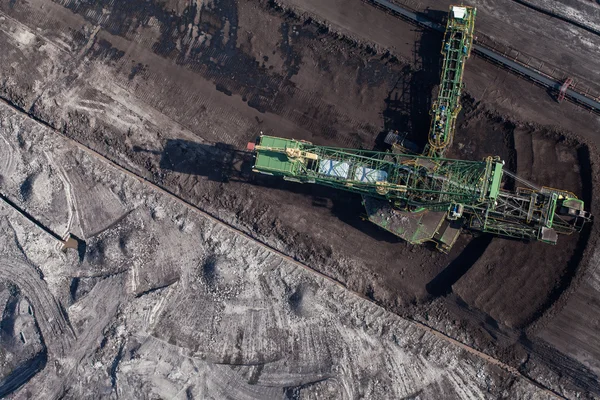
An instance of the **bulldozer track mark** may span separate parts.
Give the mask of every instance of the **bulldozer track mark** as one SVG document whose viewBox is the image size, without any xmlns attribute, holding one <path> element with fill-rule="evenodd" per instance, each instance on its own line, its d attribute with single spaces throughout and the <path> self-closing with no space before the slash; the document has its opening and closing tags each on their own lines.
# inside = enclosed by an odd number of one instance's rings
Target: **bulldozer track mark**
<svg viewBox="0 0 600 400">
<path fill-rule="evenodd" d="M 29 300 L 32 305 L 35 318 L 41 331 L 42 336 L 47 347 L 51 353 L 61 357 L 66 355 L 76 337 L 75 333 L 66 318 L 59 304 L 50 292 L 46 283 L 33 266 L 23 260 L 19 260 L 14 258 L 5 257 L 0 260 L 0 280 L 4 280 L 11 281 L 20 288 L 24 296 Z"/>
</svg>

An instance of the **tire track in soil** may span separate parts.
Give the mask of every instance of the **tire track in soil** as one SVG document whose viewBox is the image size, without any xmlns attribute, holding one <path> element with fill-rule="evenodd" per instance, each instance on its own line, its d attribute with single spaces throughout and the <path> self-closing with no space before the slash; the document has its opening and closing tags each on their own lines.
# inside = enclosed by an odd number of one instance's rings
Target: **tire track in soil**
<svg viewBox="0 0 600 400">
<path fill-rule="evenodd" d="M 61 369 L 64 368 L 61 374 L 32 375 L 27 379 L 35 379 L 44 383 L 37 383 L 41 391 L 36 394 L 37 398 L 57 398 L 66 390 L 65 384 L 73 374 L 77 367 L 88 355 L 88 351 L 102 334 L 103 329 L 114 315 L 119 305 L 124 283 L 123 274 L 120 272 L 105 278 L 93 288 L 91 292 L 99 295 L 87 297 L 78 306 L 89 305 L 97 317 L 92 326 L 87 328 L 83 335 L 77 336 L 69 321 L 65 318 L 65 312 L 50 292 L 46 283 L 36 268 L 24 260 L 8 257 L 0 259 L 0 281 L 5 280 L 13 283 L 20 288 L 23 295 L 31 304 L 35 321 L 41 333 L 43 345 L 47 355 L 47 361 L 56 361 L 61 360 Z M 16 385 L 7 395 L 18 389 L 22 385 Z M 112 301 L 102 300 L 104 296 Z M 25 392 L 26 397 L 30 395 Z"/>
<path fill-rule="evenodd" d="M 173 30 L 172 25 L 180 25 L 194 20 L 198 13 L 217 12 L 205 7 L 199 9 L 191 7 L 181 17 L 165 10 L 160 4 L 148 3 L 140 10 L 130 5 L 112 2 L 98 2 L 105 5 L 103 12 L 98 12 L 100 8 L 76 1 L 57 0 L 55 5 L 67 8 L 95 26 L 86 43 L 80 43 L 82 49 L 93 44 L 100 49 L 91 49 L 91 56 L 108 58 L 118 71 L 123 72 L 114 80 L 119 86 L 169 117 L 178 121 L 183 126 L 190 129 L 198 125 L 195 117 L 211 104 L 209 99 L 201 99 L 190 90 L 185 90 L 153 72 L 146 76 L 146 81 L 164 81 L 164 90 L 169 96 L 154 96 L 152 87 L 127 78 L 127 73 L 131 68 L 132 56 L 117 48 L 132 48 L 133 44 L 143 45 L 142 52 L 185 67 L 191 72 L 199 74 L 229 92 L 233 91 L 250 103 L 254 98 L 258 103 L 257 110 L 269 111 L 290 122 L 328 140 L 337 140 L 345 147 L 359 147 L 363 145 L 359 134 L 338 137 L 338 125 L 343 132 L 345 126 L 356 132 L 372 132 L 372 128 L 359 122 L 349 113 L 323 101 L 319 93 L 298 89 L 289 78 L 296 73 L 289 73 L 284 76 L 253 67 L 253 58 L 235 49 L 236 36 L 233 32 L 226 41 L 223 37 L 223 30 L 216 26 L 218 34 L 213 42 L 208 46 L 196 40 L 182 43 L 182 50 L 166 52 L 166 48 L 172 47 L 173 41 L 182 40 L 189 32 L 180 32 Z M 237 21 L 236 7 L 232 5 L 234 11 L 223 11 L 223 0 L 218 13 L 236 27 Z M 224 119 L 239 131 L 247 131 L 247 121 L 232 117 Z M 246 138 L 233 138 L 226 134 L 220 140 L 241 147 L 250 139 Z M 115 47 L 99 35 L 100 29 L 123 42 Z M 159 39 L 152 43 L 149 35 L 145 35 L 144 31 L 153 27 L 161 32 Z M 180 106 L 159 100 L 165 98 L 186 98 L 191 99 Z M 293 46 L 287 44 L 286 50 L 298 64 L 302 58 Z M 300 112 L 286 105 L 292 100 L 301 104 L 304 110 Z M 321 122 L 313 116 L 324 113 L 317 110 L 326 110 L 326 122 Z M 302 32 L 301 37 L 310 37 L 315 33 L 307 29 L 300 28 Z M 237 81 L 249 71 L 255 79 L 245 77 L 241 83 Z M 208 25 L 200 21 L 198 28 L 206 30 Z M 58 47 L 55 41 L 46 41 Z M 219 61 L 216 56 L 222 56 L 223 60 Z M 28 29 L 38 35 L 33 28 Z M 292 61 L 291 70 L 296 65 Z M 254 127 L 253 134 L 259 129 Z M 227 110 L 220 110 L 222 115 Z"/>
<path fill-rule="evenodd" d="M 517 369 L 489 355 L 451 337 L 425 324 L 399 315 L 386 309 L 381 305 L 362 294 L 348 288 L 341 282 L 322 273 L 308 265 L 304 264 L 263 242 L 240 230 L 181 198 L 167 189 L 153 183 L 143 177 L 111 160 L 105 156 L 66 135 L 51 124 L 32 115 L 3 97 L 0 97 L 1 101 L 12 110 L 27 117 L 47 129 L 55 133 L 66 142 L 84 152 L 90 156 L 103 162 L 109 166 L 173 200 L 194 212 L 198 213 L 212 222 L 221 226 L 233 233 L 251 242 L 284 260 L 311 273 L 311 274 L 339 287 L 357 297 L 374 305 L 383 312 L 387 312 L 412 324 L 423 331 L 431 334 L 455 347 L 459 348 L 472 355 L 503 370 L 516 377 L 524 380 L 554 397 L 562 399 L 567 399 L 555 391 L 521 372 Z"/>
<path fill-rule="evenodd" d="M 27 262 L 13 258 L 3 257 L 0 261 L 0 280 L 4 280 L 11 281 L 21 289 L 24 296 L 29 300 L 32 305 L 35 319 L 40 329 L 45 345 L 51 354 L 59 357 L 63 357 L 68 353 L 72 343 L 75 339 L 75 334 L 64 314 L 60 306 L 54 297 L 50 292 L 46 283 L 35 268 Z"/>
<path fill-rule="evenodd" d="M 162 102 L 162 107 L 161 107 L 164 111 L 166 106 L 167 107 L 167 111 L 170 112 L 172 110 L 172 106 L 171 108 L 168 108 L 168 105 L 167 105 L 163 103 Z M 349 147 L 355 147 L 357 146 L 348 145 L 350 146 L 346 146 Z M 303 100 L 303 102 L 305 101 L 307 100 Z M 184 92 L 187 93 L 187 91 Z M 170 92 L 168 93 L 173 93 L 171 92 Z M 185 96 L 183 97 L 188 97 L 186 96 Z M 189 109 L 192 110 L 192 108 Z"/>
</svg>

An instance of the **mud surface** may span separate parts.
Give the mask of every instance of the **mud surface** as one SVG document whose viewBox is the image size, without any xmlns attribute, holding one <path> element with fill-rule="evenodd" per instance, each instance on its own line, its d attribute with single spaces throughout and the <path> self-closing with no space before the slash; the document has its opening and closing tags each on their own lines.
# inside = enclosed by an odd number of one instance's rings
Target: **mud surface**
<svg viewBox="0 0 600 400">
<path fill-rule="evenodd" d="M 271 1 L 55 1 L 1 2 L 0 47 L 6 51 L 0 62 L 1 96 L 8 102 L 214 216 L 361 293 L 392 312 L 428 323 L 513 365 L 561 394 L 600 394 L 596 366 L 584 360 L 599 349 L 589 347 L 585 357 L 560 344 L 566 335 L 554 319 L 578 287 L 588 267 L 597 232 L 592 229 L 571 237 L 560 237 L 557 247 L 462 235 L 450 255 L 437 254 L 430 246 L 412 247 L 363 220 L 360 197 L 325 188 L 295 184 L 250 174 L 251 156 L 242 149 L 261 132 L 336 146 L 372 149 L 388 129 L 402 130 L 418 145 L 423 145 L 429 125 L 428 114 L 439 76 L 441 35 L 420 30 L 356 0 L 347 7 L 380 25 L 359 29 L 355 13 L 334 21 L 335 6 L 301 10 L 305 2 L 294 2 L 292 9 Z M 467 93 L 450 157 L 476 159 L 498 154 L 517 174 L 537 183 L 573 191 L 595 210 L 595 147 L 598 118 L 567 103 L 558 106 L 549 93 L 474 57 L 466 68 Z M 80 261 L 100 271 L 83 275 L 69 272 L 76 281 L 64 285 L 71 303 L 84 302 L 100 283 L 93 279 L 128 272 L 128 242 L 154 248 L 152 241 L 140 233 L 147 222 L 134 222 L 116 243 L 123 253 L 109 262 L 103 237 L 132 211 L 131 204 L 119 200 L 119 189 L 91 185 L 71 203 L 74 209 L 88 208 L 89 216 L 81 219 L 80 236 L 90 243 Z M 34 163 L 21 178 L 12 178 L 9 160 L 0 182 L 3 191 L 17 200 L 45 210 L 66 208 L 63 203 L 48 203 L 37 187 L 49 180 Z M 144 295 L 182 280 L 182 272 L 167 259 L 160 268 L 137 275 L 132 293 Z M 216 282 L 220 264 L 227 274 L 229 262 L 219 255 L 210 256 L 192 273 L 203 275 L 208 293 L 228 291 Z M 184 330 L 165 337 L 153 321 L 152 335 L 168 343 L 192 349 L 200 340 Z M 182 291 L 164 311 L 163 326 L 174 324 L 178 301 L 188 300 L 194 310 L 204 299 Z M 74 163 L 69 173 L 71 185 L 85 187 L 89 181 L 83 164 Z M 290 306 L 302 312 L 301 298 L 312 288 L 289 288 Z M 130 349 L 118 341 L 113 359 L 117 365 Z M 245 333 L 222 346 L 246 349 Z M 19 151 L 28 152 L 28 141 L 17 129 L 15 138 Z M 48 213 L 38 217 L 45 224 L 69 218 Z M 152 265 L 153 253 L 139 255 L 138 265 Z M 260 382 L 260 371 L 240 372 L 254 383 Z M 260 363 L 263 356 L 255 352 L 244 365 Z M 381 36 L 377 30 L 388 23 L 393 34 Z M 117 385 L 108 379 L 109 394 Z M 205 309 L 205 319 L 217 311 Z M 229 352 L 216 357 L 238 357 Z"/>
</svg>

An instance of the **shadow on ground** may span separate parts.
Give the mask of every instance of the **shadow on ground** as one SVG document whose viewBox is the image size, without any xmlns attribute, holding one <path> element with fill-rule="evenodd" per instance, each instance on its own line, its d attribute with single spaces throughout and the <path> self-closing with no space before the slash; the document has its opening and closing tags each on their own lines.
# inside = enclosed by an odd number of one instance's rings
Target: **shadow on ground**
<svg viewBox="0 0 600 400">
<path fill-rule="evenodd" d="M 385 100 L 386 108 L 383 112 L 384 132 L 378 139 L 378 145 L 389 131 L 397 131 L 409 141 L 415 144 L 417 148 L 422 150 L 427 142 L 430 123 L 430 112 L 440 80 L 440 74 L 443 58 L 441 52 L 443 36 L 440 32 L 429 30 L 422 30 L 419 40 L 415 41 L 412 66 L 405 66 L 395 85 L 390 91 Z M 448 13 L 438 10 L 426 10 L 423 15 L 429 19 L 437 21 L 444 21 Z"/>
<path fill-rule="evenodd" d="M 361 196 L 321 185 L 303 184 L 286 181 L 281 178 L 252 172 L 254 161 L 253 153 L 236 149 L 231 145 L 223 143 L 207 144 L 177 139 L 173 140 L 168 139 L 162 152 L 135 147 L 134 151 L 154 154 L 160 156 L 159 166 L 163 170 L 191 175 L 204 176 L 209 180 L 226 184 L 230 182 L 241 182 L 245 184 L 294 193 L 310 198 L 314 207 L 328 208 L 332 214 L 348 225 L 378 240 L 393 243 L 400 243 L 400 239 L 388 232 L 378 228 L 364 218 L 365 211 L 362 205 Z"/>
<path fill-rule="evenodd" d="M 443 296 L 452 292 L 452 286 L 461 278 L 462 278 L 484 253 L 491 241 L 493 237 L 492 235 L 483 235 L 473 239 L 465 248 L 458 257 L 454 259 L 451 263 L 426 285 L 426 289 L 429 294 L 433 296 Z"/>
</svg>

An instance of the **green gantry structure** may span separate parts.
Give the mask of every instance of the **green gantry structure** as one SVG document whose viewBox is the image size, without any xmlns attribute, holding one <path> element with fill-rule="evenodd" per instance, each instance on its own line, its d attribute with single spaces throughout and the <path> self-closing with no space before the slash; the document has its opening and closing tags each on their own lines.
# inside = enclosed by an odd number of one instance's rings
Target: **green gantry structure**
<svg viewBox="0 0 600 400">
<path fill-rule="evenodd" d="M 460 98 L 463 85 L 463 76 L 465 61 L 470 55 L 473 42 L 473 37 L 476 8 L 463 6 L 451 6 L 449 14 L 441 52 L 443 56 L 443 63 L 438 96 L 432 107 L 432 117 L 427 146 L 424 153 L 431 157 L 443 157 L 447 149 L 452 143 L 455 129 L 456 119 L 461 109 Z"/>
<path fill-rule="evenodd" d="M 393 152 L 379 152 L 318 146 L 307 142 L 261 135 L 256 143 L 249 143 L 248 148 L 256 153 L 254 172 L 278 176 L 293 182 L 319 184 L 361 194 L 368 220 L 414 245 L 432 241 L 440 251 L 447 252 L 453 246 L 463 228 L 523 240 L 539 240 L 553 245 L 557 242 L 558 234 L 568 234 L 579 231 L 592 218 L 584 209 L 584 203 L 571 192 L 533 185 L 505 170 L 499 158 L 489 157 L 483 161 L 450 160 L 443 157 L 452 142 L 460 103 L 464 65 L 471 52 L 476 8 L 463 6 L 451 6 L 442 49 L 444 60 L 438 97 L 432 108 L 432 118 L 428 141 L 422 156 L 405 154 L 402 146 L 392 145 Z M 511 191 L 501 188 L 506 177 L 523 186 Z"/>
<path fill-rule="evenodd" d="M 502 167 L 503 163 L 497 158 L 489 157 L 483 161 L 454 160 L 421 156 L 319 146 L 303 141 L 261 135 L 256 143 L 249 143 L 249 149 L 255 152 L 254 172 L 282 177 L 286 180 L 302 183 L 320 184 L 364 195 L 365 207 L 378 207 L 373 216 L 375 223 L 414 244 L 433 240 L 441 251 L 449 250 L 463 227 L 507 237 L 556 243 L 558 234 L 568 234 L 580 230 L 589 217 L 582 202 L 572 193 L 555 189 L 530 187 L 507 192 L 501 188 L 504 175 L 520 180 Z M 405 218 L 404 213 L 394 213 L 393 210 L 409 210 L 412 218 Z M 382 204 L 390 208 L 388 212 Z"/>
</svg>

